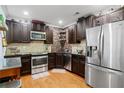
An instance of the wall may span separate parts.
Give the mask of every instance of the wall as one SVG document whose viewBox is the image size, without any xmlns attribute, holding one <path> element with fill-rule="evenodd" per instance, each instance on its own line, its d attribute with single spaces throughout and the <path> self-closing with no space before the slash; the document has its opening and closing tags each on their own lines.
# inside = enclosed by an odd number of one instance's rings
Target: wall
<svg viewBox="0 0 124 93">
<path fill-rule="evenodd" d="M 51 28 L 53 31 L 53 44 L 51 46 L 51 51 L 54 52 L 60 52 L 61 50 L 61 46 L 59 40 L 59 32 L 62 31 L 60 28 L 51 27 Z"/>
</svg>

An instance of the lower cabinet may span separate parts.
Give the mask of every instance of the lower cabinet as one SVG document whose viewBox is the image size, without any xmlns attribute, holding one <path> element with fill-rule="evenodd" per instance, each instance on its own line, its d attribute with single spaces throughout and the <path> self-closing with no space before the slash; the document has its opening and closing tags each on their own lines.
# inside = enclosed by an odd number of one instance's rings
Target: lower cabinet
<svg viewBox="0 0 124 93">
<path fill-rule="evenodd" d="M 71 62 L 72 64 L 71 69 L 72 67 L 71 71 L 74 73 L 79 75 L 83 77 L 85 76 L 85 56 L 81 55 L 72 54 L 72 59 L 71 57 L 72 62 Z M 55 68 L 64 68 L 65 62 L 65 57 L 63 53 L 49 53 L 48 56 L 48 70 Z"/>
<path fill-rule="evenodd" d="M 48 53 L 48 70 L 52 69 L 56 67 L 55 64 L 56 66 L 56 54 L 54 53 Z"/>
<path fill-rule="evenodd" d="M 64 58 L 63 53 L 57 53 L 56 56 L 56 68 L 64 68 L 64 63 L 63 58 L 63 56 Z"/>
<path fill-rule="evenodd" d="M 85 75 L 85 57 L 81 55 L 73 55 L 72 53 L 72 72 L 79 75 L 84 77 Z"/>
<path fill-rule="evenodd" d="M 31 55 L 23 55 L 21 58 L 22 67 L 21 68 L 21 75 L 24 75 L 31 74 Z"/>
</svg>

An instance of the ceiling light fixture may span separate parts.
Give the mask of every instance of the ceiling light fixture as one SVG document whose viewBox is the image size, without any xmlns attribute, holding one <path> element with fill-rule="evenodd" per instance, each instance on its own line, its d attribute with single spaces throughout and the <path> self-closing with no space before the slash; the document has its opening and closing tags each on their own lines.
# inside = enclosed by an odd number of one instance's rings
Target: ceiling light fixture
<svg viewBox="0 0 124 93">
<path fill-rule="evenodd" d="M 63 22 L 64 21 L 60 20 L 57 22 L 61 25 Z"/>
<path fill-rule="evenodd" d="M 24 11 L 24 15 L 28 15 L 30 14 L 26 11 Z"/>
</svg>

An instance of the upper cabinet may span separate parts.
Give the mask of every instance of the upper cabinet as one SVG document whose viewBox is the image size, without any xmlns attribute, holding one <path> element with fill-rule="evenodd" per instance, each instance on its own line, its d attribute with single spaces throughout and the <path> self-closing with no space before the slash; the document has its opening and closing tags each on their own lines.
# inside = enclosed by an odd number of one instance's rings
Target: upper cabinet
<svg viewBox="0 0 124 93">
<path fill-rule="evenodd" d="M 7 43 L 12 43 L 13 41 L 13 22 L 8 20 L 7 19 L 6 23 L 8 27 L 8 31 L 6 31 L 6 35 Z"/>
<path fill-rule="evenodd" d="M 31 24 L 29 23 L 22 23 L 11 20 L 7 20 L 6 22 L 8 26 L 8 30 L 9 29 L 6 33 L 7 41 L 9 43 L 19 43 L 30 42 L 30 38 Z"/>
<path fill-rule="evenodd" d="M 68 29 L 68 40 L 70 44 L 74 44 L 79 43 L 84 39 L 86 38 L 86 28 L 89 28 L 95 26 L 95 20 L 94 22 L 95 17 L 93 16 L 90 16 L 86 17 L 85 18 L 83 17 L 78 19 L 77 24 L 74 25 L 67 28 L 65 29 Z"/>
<path fill-rule="evenodd" d="M 45 26 L 46 37 L 45 44 L 53 44 L 53 33 L 52 29 L 48 26 Z"/>
<path fill-rule="evenodd" d="M 86 35 L 86 33 L 85 28 L 86 30 L 85 22 L 85 18 L 82 18 L 78 20 L 77 25 L 77 34 L 76 32 L 77 36 L 77 39 L 76 37 L 77 42 L 79 42 L 84 39 L 85 39 Z"/>
<path fill-rule="evenodd" d="M 75 25 L 72 26 L 67 28 L 68 32 L 68 42 L 69 44 L 73 44 L 76 43 L 76 34 L 77 28 L 76 30 L 77 26 Z"/>
<path fill-rule="evenodd" d="M 22 26 L 22 30 L 21 34 L 22 34 L 21 42 L 28 42 L 26 43 L 30 42 L 30 34 L 31 28 L 31 24 L 29 24 L 23 23 Z"/>
<path fill-rule="evenodd" d="M 41 21 L 37 20 L 32 20 L 32 30 L 35 31 L 45 31 L 45 23 Z"/>
<path fill-rule="evenodd" d="M 21 42 L 22 34 L 22 27 L 21 23 L 17 22 L 13 22 L 13 41 L 14 43 L 18 43 Z"/>
<path fill-rule="evenodd" d="M 86 28 L 90 28 L 95 26 L 95 19 L 94 21 L 95 17 L 96 16 L 90 15 L 86 17 L 85 20 L 85 24 Z"/>
</svg>

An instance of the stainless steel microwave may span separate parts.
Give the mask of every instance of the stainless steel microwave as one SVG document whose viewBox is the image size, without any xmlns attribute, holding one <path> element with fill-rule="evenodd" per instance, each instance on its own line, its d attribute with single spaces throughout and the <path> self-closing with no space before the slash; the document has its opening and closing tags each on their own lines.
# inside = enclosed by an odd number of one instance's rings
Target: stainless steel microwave
<svg viewBox="0 0 124 93">
<path fill-rule="evenodd" d="M 30 39 L 33 40 L 46 40 L 46 32 L 42 32 L 34 31 L 30 31 Z"/>
</svg>

